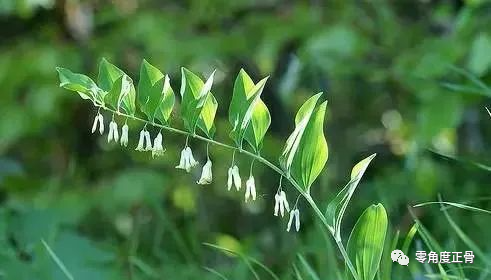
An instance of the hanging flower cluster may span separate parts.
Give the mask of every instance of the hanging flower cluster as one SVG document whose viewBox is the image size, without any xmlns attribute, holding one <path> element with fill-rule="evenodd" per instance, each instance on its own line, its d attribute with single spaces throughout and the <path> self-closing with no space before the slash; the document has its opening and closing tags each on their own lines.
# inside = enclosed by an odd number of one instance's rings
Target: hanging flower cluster
<svg viewBox="0 0 491 280">
<path fill-rule="evenodd" d="M 326 109 L 326 102 L 320 102 L 321 93 L 315 95 L 306 101 L 295 117 L 295 129 L 287 141 L 279 159 L 280 167 L 274 165 L 260 156 L 264 138 L 272 120 L 268 108 L 261 98 L 268 77 L 255 83 L 244 70 L 240 71 L 235 81 L 228 116 L 232 129 L 229 135 L 234 143 L 234 147 L 214 141 L 215 126 L 214 121 L 219 103 L 211 92 L 215 71 L 204 81 L 186 68 L 181 68 L 180 113 L 184 126 L 183 130 L 171 127 L 167 125 L 175 104 L 175 95 L 170 83 L 170 78 L 145 60 L 141 64 L 139 84 L 135 87 L 132 79 L 119 68 L 103 59 L 100 65 L 97 83 L 83 74 L 74 73 L 67 69 L 57 68 L 59 74 L 61 87 L 77 92 L 84 99 L 91 100 L 99 109 L 92 125 L 92 134 L 98 129 L 101 136 L 104 132 L 104 119 L 99 110 L 103 109 L 113 113 L 107 137 L 108 142 L 115 142 L 126 147 L 129 143 L 129 128 L 126 120 L 133 119 L 143 123 L 135 150 L 143 152 L 151 152 L 152 158 L 162 156 L 165 152 L 162 130 L 173 131 L 206 141 L 233 149 L 232 163 L 228 169 L 227 190 L 241 191 L 242 183 L 239 168 L 235 161 L 235 151 L 241 151 L 252 157 L 248 178 L 245 182 L 244 202 L 255 201 L 258 196 L 253 169 L 254 160 L 258 159 L 272 168 L 288 181 L 304 196 L 308 195 L 310 187 L 322 170 L 327 160 L 327 144 L 323 132 L 323 122 Z M 297 232 L 300 227 L 300 216 L 297 204 L 291 210 L 280 180 L 280 186 L 275 195 L 274 215 L 284 217 L 286 212 L 291 214 L 286 228 L 289 232 L 293 223 Z M 186 138 L 186 143 L 180 155 L 179 164 L 175 167 L 189 172 L 199 164 L 195 158 Z M 196 184 L 205 185 L 213 182 L 212 162 L 207 145 L 207 158 Z M 126 118 L 120 132 L 115 118 L 118 115 Z M 160 128 L 153 141 L 148 126 Z"/>
</svg>

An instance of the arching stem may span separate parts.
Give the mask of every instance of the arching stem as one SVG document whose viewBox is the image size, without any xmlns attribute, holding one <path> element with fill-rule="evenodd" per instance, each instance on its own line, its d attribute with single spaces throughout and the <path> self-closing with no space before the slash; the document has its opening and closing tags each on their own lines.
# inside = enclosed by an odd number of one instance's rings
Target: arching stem
<svg viewBox="0 0 491 280">
<path fill-rule="evenodd" d="M 330 227 L 324 215 L 310 195 L 309 191 L 304 189 L 299 185 L 289 176 L 278 167 L 266 159 L 258 155 L 243 149 L 232 146 L 221 142 L 198 135 L 194 132 L 192 133 L 165 125 L 155 123 L 154 121 L 148 121 L 136 116 L 128 115 L 108 108 L 98 103 L 93 102 L 94 105 L 107 111 L 144 123 L 146 128 L 148 124 L 174 133 L 186 136 L 186 146 L 190 136 L 202 141 L 231 150 L 240 152 L 260 162 L 287 179 L 296 190 L 304 197 L 316 214 L 326 228 L 327 231 L 331 233 L 341 253 L 348 268 L 352 274 L 355 280 L 360 280 L 360 279 L 351 261 L 341 240 L 334 235 L 330 230 Z"/>
</svg>

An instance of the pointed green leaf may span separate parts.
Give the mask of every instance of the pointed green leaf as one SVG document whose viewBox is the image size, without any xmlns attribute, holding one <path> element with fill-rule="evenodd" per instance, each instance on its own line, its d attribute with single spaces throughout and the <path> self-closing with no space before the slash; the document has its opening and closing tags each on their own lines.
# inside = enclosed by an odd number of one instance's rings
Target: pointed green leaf
<svg viewBox="0 0 491 280">
<path fill-rule="evenodd" d="M 66 89 L 77 92 L 83 99 L 90 99 L 94 101 L 102 102 L 102 100 L 104 93 L 95 83 L 92 79 L 85 75 L 73 72 L 65 68 L 57 67 L 56 69 L 59 75 L 60 82 L 59 86 Z"/>
<path fill-rule="evenodd" d="M 310 187 L 322 170 L 328 158 L 328 149 L 323 130 L 324 118 L 327 105 L 327 101 L 317 105 L 319 99 L 322 93 L 318 93 L 306 101 L 299 110 L 295 119 L 296 126 L 294 131 L 288 138 L 280 159 L 280 164 L 286 174 L 293 177 L 297 183 L 301 185 L 304 189 L 308 191 Z"/>
<path fill-rule="evenodd" d="M 336 237 L 340 239 L 340 232 L 341 222 L 348 204 L 353 194 L 366 170 L 368 166 L 373 159 L 377 154 L 372 154 L 355 165 L 352 169 L 350 181 L 348 183 L 336 196 L 332 201 L 328 204 L 325 216 L 330 226 L 331 231 Z"/>
<path fill-rule="evenodd" d="M 104 98 L 104 102 L 106 106 L 114 110 L 118 110 L 119 104 L 119 98 L 122 92 L 123 88 L 128 88 L 124 85 L 123 84 L 125 79 L 123 79 L 123 75 L 121 75 L 118 79 L 117 78 L 111 86 L 111 88 L 105 96 Z"/>
<path fill-rule="evenodd" d="M 384 246 L 388 223 L 387 215 L 385 209 L 381 203 L 376 205 L 372 205 L 364 211 L 356 223 L 350 235 L 347 247 L 347 251 L 350 258 L 354 265 L 360 280 L 373 280 L 378 270 Z"/>
<path fill-rule="evenodd" d="M 292 163 L 297 150 L 300 144 L 301 139 L 307 125 L 318 101 L 322 93 L 320 93 L 313 96 L 306 101 L 301 107 L 297 113 L 295 120 L 295 129 L 288 139 L 287 139 L 285 147 L 280 158 L 280 164 L 283 169 L 289 174 Z"/>
<path fill-rule="evenodd" d="M 124 74 L 114 82 L 110 91 L 105 95 L 104 99 L 105 105 L 114 110 L 119 112 L 121 108 L 129 115 L 133 115 L 135 112 L 135 90 L 132 79 L 128 75 Z"/>
<path fill-rule="evenodd" d="M 102 89 L 107 92 L 111 91 L 112 88 L 114 83 L 122 76 L 123 76 L 124 72 L 114 65 L 110 63 L 104 58 L 103 57 L 99 65 L 99 71 L 97 80 L 98 86 Z"/>
<path fill-rule="evenodd" d="M 205 83 L 196 75 L 184 67 L 181 69 L 182 75 L 181 88 L 180 93 L 182 98 L 181 107 L 181 112 L 185 127 L 190 133 L 195 133 L 198 122 L 201 119 L 199 127 L 209 136 L 212 134 L 212 130 L 217 104 L 216 100 L 210 92 L 215 72 L 213 72 Z M 201 116 L 204 110 L 205 116 Z"/>
<path fill-rule="evenodd" d="M 149 119 L 153 119 L 154 114 L 159 104 L 163 90 L 164 84 L 164 76 L 160 70 L 149 63 L 145 60 L 143 60 L 140 69 L 140 79 L 138 85 L 138 104 L 140 109 Z"/>
<path fill-rule="evenodd" d="M 163 124 L 166 124 L 168 121 L 172 112 L 175 102 L 175 97 L 174 92 L 171 86 L 170 85 L 170 80 L 168 75 L 165 75 L 164 82 L 163 90 L 162 91 L 162 95 L 158 106 L 155 112 L 154 117 L 158 120 Z"/>
<path fill-rule="evenodd" d="M 244 137 L 254 150 L 255 152 L 259 152 L 261 148 L 264 137 L 271 123 L 271 118 L 269 110 L 260 98 L 255 105 L 250 123 L 247 127 Z"/>
<path fill-rule="evenodd" d="M 136 111 L 136 90 L 133 81 L 128 75 L 124 75 L 123 78 L 123 89 L 121 92 L 118 103 L 119 108 L 122 108 L 126 113 L 130 115 L 134 115 Z"/>
<path fill-rule="evenodd" d="M 217 100 L 210 91 L 207 95 L 201 108 L 201 113 L 197 124 L 200 129 L 210 138 L 212 138 L 214 134 L 215 130 L 214 125 L 214 120 L 218 106 Z"/>
<path fill-rule="evenodd" d="M 269 112 L 263 102 L 261 101 L 260 96 L 263 90 L 268 77 L 264 78 L 255 85 L 253 81 L 243 69 L 241 69 L 235 81 L 234 86 L 233 94 L 229 109 L 229 121 L 233 127 L 230 136 L 233 139 L 237 146 L 242 147 L 242 142 L 246 134 L 249 134 L 248 141 L 254 150 L 258 151 L 261 145 L 264 135 L 270 124 L 270 119 Z M 255 126 L 250 127 L 250 123 L 254 118 Z"/>
</svg>

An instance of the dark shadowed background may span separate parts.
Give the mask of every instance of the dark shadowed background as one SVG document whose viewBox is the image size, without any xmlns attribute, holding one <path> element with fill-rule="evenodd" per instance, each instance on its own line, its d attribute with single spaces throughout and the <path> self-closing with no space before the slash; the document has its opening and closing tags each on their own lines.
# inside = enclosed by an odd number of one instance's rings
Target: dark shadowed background
<svg viewBox="0 0 491 280">
<path fill-rule="evenodd" d="M 300 233 L 286 233 L 286 221 L 273 216 L 274 197 L 279 177 L 264 166 L 256 164 L 255 173 L 259 199 L 245 205 L 243 193 L 226 191 L 226 177 L 232 153 L 211 145 L 215 180 L 210 186 L 195 185 L 200 169 L 188 174 L 175 169 L 185 138 L 164 132 L 165 156 L 153 160 L 148 153 L 135 152 L 139 124 L 130 122 L 130 141 L 128 149 L 106 143 L 105 137 L 89 133 L 96 110 L 71 92 L 60 88 L 55 66 L 62 66 L 95 78 L 99 61 L 103 56 L 137 80 L 142 58 L 170 74 L 173 91 L 179 93 L 181 65 L 205 77 L 217 68 L 213 91 L 219 103 L 216 139 L 230 144 L 227 115 L 234 79 L 242 67 L 256 80 L 270 75 L 263 97 L 272 115 L 272 123 L 264 144 L 263 156 L 276 163 L 284 142 L 294 127 L 294 114 L 305 99 L 322 90 L 329 102 L 325 130 L 329 148 L 329 160 L 323 173 L 312 187 L 312 195 L 322 208 L 348 180 L 352 165 L 373 152 L 377 154 L 353 198 L 344 221 L 344 242 L 361 211 L 373 203 L 383 202 L 390 218 L 390 237 L 399 229 L 402 241 L 413 223 L 408 207 L 420 202 L 435 201 L 439 192 L 446 201 L 464 202 L 489 210 L 490 174 L 485 164 L 491 163 L 491 120 L 484 107 L 489 104 L 491 71 L 491 3 L 479 0 L 455 1 L 256 1 L 62 0 L 0 0 L 0 279 L 67 279 L 40 242 L 43 238 L 76 279 L 221 279 L 203 267 L 215 270 L 231 279 L 256 279 L 245 261 L 206 246 L 205 242 L 229 248 L 262 262 L 282 279 L 295 279 L 294 266 L 311 279 L 337 279 L 337 271 L 344 271 L 342 259 L 304 201 L 300 200 L 302 227 Z M 452 229 L 437 205 L 411 209 L 447 252 L 470 250 Z M 488 257 L 490 253 L 490 216 L 451 208 L 451 216 Z M 394 271 L 399 279 L 421 277 L 422 270 L 414 260 L 414 248 L 422 244 L 416 235 L 410 256 L 415 265 Z M 192 140 L 193 153 L 202 163 L 205 159 L 206 144 Z M 252 265 L 259 279 L 273 279 L 261 266 Z M 251 160 L 238 155 L 244 176 Z M 290 201 L 297 197 L 294 188 L 285 185 Z M 170 124 L 183 127 L 177 111 Z"/>
</svg>

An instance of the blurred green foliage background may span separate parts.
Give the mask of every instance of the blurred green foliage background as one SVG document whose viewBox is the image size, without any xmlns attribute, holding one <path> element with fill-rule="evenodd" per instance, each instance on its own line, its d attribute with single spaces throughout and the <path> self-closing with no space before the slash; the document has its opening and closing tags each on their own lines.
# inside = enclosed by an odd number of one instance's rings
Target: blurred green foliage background
<svg viewBox="0 0 491 280">
<path fill-rule="evenodd" d="M 211 153 L 214 163 L 214 183 L 204 187 L 196 185 L 199 169 L 189 175 L 174 169 L 185 138 L 164 133 L 165 156 L 152 161 L 149 154 L 134 152 L 140 126 L 130 122 L 130 149 L 107 144 L 104 138 L 89 132 L 96 110 L 76 95 L 59 88 L 55 66 L 61 66 L 96 77 L 99 60 L 104 56 L 138 81 L 139 62 L 144 58 L 171 76 L 171 84 L 177 94 L 180 84 L 180 67 L 184 66 L 206 77 L 217 68 L 214 93 L 219 103 L 216 138 L 229 143 L 227 113 L 234 79 L 242 67 L 256 79 L 271 75 L 262 97 L 272 113 L 272 125 L 265 142 L 264 156 L 276 163 L 284 142 L 293 128 L 294 114 L 303 101 L 316 92 L 325 91 L 329 100 L 326 131 L 330 152 L 328 166 L 312 188 L 313 197 L 323 207 L 348 180 L 352 165 L 371 153 L 378 153 L 356 193 L 344 221 L 345 239 L 361 211 L 372 203 L 381 202 L 387 208 L 392 234 L 399 229 L 403 237 L 414 223 L 407 207 L 419 202 L 435 200 L 439 192 L 445 200 L 467 202 L 489 210 L 490 172 L 469 162 L 490 163 L 491 121 L 484 108 L 491 96 L 491 91 L 466 77 L 463 72 L 490 85 L 491 77 L 491 2 L 477 0 L 403 1 L 262 1 L 188 0 L 184 1 L 134 0 L 0 0 L 0 239 L 0 279 L 66 279 L 40 242 L 44 238 L 76 279 L 220 279 L 202 267 L 212 268 L 231 279 L 255 279 L 245 262 L 204 245 L 208 241 L 258 259 L 283 279 L 293 279 L 293 267 L 306 261 L 321 279 L 336 279 L 337 270 L 345 271 L 339 255 L 304 202 L 300 200 L 302 230 L 298 234 L 285 232 L 286 222 L 273 217 L 274 196 L 279 177 L 259 163 L 254 170 L 260 199 L 245 205 L 242 193 L 226 191 L 226 172 L 231 160 L 230 152 L 212 146 Z M 448 223 L 436 206 L 412 209 L 446 250 L 469 250 L 449 228 Z M 450 209 L 452 216 L 484 252 L 491 253 L 489 216 Z M 193 151 L 202 163 L 205 159 L 206 144 L 192 140 Z M 254 266 L 261 279 L 271 279 L 267 272 Z M 250 160 L 239 155 L 242 170 L 246 170 Z M 402 278 L 410 275 L 404 268 L 394 272 Z M 290 200 L 297 196 L 295 191 L 286 185 Z M 410 266 L 414 276 L 421 275 L 415 263 Z M 171 125 L 183 126 L 176 115 Z M 455 161 L 440 154 L 461 159 Z"/>
</svg>

